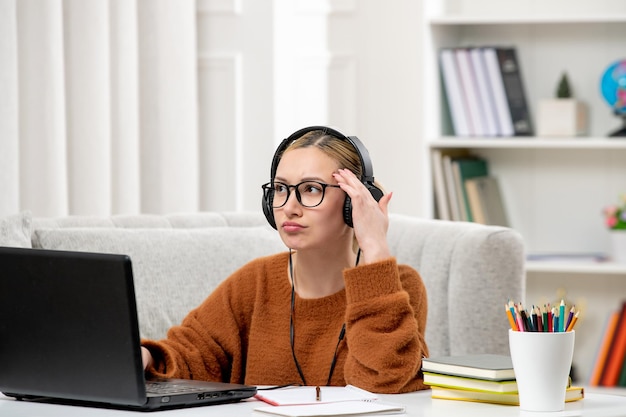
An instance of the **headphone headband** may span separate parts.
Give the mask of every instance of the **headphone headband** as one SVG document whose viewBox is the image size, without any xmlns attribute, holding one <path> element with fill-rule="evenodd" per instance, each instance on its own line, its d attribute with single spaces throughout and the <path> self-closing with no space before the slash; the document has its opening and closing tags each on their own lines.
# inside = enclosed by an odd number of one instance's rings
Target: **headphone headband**
<svg viewBox="0 0 626 417">
<path fill-rule="evenodd" d="M 309 126 L 301 129 L 293 133 L 288 137 L 284 139 L 278 147 L 274 155 L 270 175 L 272 181 L 275 177 L 278 165 L 283 153 L 292 142 L 310 132 L 318 130 L 342 140 L 349 142 L 355 149 L 359 157 L 362 168 L 362 172 L 361 181 L 364 182 L 374 184 L 374 177 L 372 165 L 368 150 L 363 144 L 357 136 L 347 136 L 336 130 L 330 127 L 324 126 Z"/>
</svg>

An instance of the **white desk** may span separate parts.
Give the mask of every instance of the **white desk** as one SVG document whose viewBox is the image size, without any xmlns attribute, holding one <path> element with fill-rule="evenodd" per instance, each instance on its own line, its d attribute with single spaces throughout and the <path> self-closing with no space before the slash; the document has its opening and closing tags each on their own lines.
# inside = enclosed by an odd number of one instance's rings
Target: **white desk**
<svg viewBox="0 0 626 417">
<path fill-rule="evenodd" d="M 531 417 L 550 417 L 573 416 L 598 417 L 614 417 L 626 415 L 626 396 L 620 396 L 604 394 L 588 393 L 584 400 L 566 404 L 566 409 L 561 412 L 546 413 L 528 412 L 520 411 L 518 406 L 506 406 L 445 400 L 431 400 L 429 390 L 420 392 L 397 395 L 381 395 L 383 401 L 404 404 L 407 409 L 406 417 L 449 417 L 453 416 L 500 417 L 516 416 Z M 89 408 L 29 402 L 20 402 L 0 395 L 0 416 L 15 417 L 82 417 L 86 415 L 97 417 L 140 416 L 145 414 L 136 412 L 94 408 Z M 150 415 L 168 417 L 172 416 L 233 417 L 267 417 L 271 415 L 252 411 L 256 407 L 265 404 L 256 400 L 249 400 L 238 403 L 175 410 L 161 411 Z"/>
</svg>

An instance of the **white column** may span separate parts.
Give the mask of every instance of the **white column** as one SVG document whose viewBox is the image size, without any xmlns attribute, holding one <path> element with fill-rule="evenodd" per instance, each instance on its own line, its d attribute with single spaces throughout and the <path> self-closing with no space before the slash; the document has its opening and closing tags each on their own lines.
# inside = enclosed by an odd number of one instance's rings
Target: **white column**
<svg viewBox="0 0 626 417">
<path fill-rule="evenodd" d="M 142 211 L 156 213 L 195 211 L 198 207 L 198 129 L 196 29 L 196 17 L 195 0 L 139 0 L 138 5 L 139 39 L 141 153 L 142 157 L 141 176 Z"/>
<path fill-rule="evenodd" d="M 58 216 L 68 214 L 65 136 L 66 138 L 63 45 L 63 10 L 61 0 L 17 0 L 19 104 L 21 203 L 22 208 L 31 210 L 35 216 Z"/>
<path fill-rule="evenodd" d="M 71 214 L 108 215 L 111 211 L 111 157 L 109 51 L 109 23 L 108 0 L 65 0 L 64 14 L 65 20 L 67 119 L 68 143 L 69 205 Z"/>
<path fill-rule="evenodd" d="M 111 76 L 110 80 L 111 96 L 111 162 L 112 210 L 113 214 L 122 213 L 140 213 L 140 167 L 139 144 L 139 99 L 137 27 L 137 0 L 110 0 L 110 61 Z"/>
<path fill-rule="evenodd" d="M 3 62 L 0 66 L 0 216 L 13 213 L 19 211 L 19 166 L 18 161 L 19 155 L 18 151 L 19 143 L 18 116 L 18 91 L 17 86 L 18 80 L 16 7 L 15 0 L 0 0 L 0 62 Z"/>
</svg>

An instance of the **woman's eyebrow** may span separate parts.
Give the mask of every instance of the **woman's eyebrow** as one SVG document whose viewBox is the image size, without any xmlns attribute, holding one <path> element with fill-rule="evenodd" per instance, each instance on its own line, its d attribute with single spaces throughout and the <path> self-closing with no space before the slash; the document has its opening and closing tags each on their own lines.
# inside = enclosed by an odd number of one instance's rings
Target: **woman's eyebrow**
<svg viewBox="0 0 626 417">
<path fill-rule="evenodd" d="M 312 181 L 317 181 L 325 183 L 331 181 L 330 179 L 325 179 L 321 177 L 313 176 L 306 176 L 308 177 L 303 177 L 297 182 Z M 276 176 L 273 181 L 277 181 L 286 183 L 287 181 L 284 177 Z"/>
</svg>

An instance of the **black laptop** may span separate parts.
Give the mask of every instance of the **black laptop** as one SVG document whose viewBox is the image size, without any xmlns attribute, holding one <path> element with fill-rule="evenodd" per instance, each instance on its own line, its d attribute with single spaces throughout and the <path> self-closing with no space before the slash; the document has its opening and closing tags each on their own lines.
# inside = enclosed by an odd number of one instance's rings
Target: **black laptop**
<svg viewBox="0 0 626 417">
<path fill-rule="evenodd" d="M 128 409 L 147 410 L 239 401 L 256 394 L 256 387 L 237 384 L 183 380 L 145 381 L 140 350 L 140 341 L 131 261 L 128 256 L 122 255 L 0 247 L 0 392 L 19 399 L 46 400 Z"/>
</svg>

